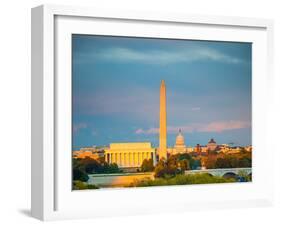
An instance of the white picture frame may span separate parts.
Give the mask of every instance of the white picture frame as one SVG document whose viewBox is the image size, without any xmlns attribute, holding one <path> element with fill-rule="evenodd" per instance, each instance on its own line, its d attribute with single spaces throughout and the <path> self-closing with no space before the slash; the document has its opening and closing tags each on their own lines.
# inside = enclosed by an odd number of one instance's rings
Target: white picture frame
<svg viewBox="0 0 281 226">
<path fill-rule="evenodd" d="M 273 24 L 271 20 L 247 18 L 156 13 L 149 12 L 116 11 L 65 6 L 43 5 L 32 9 L 32 187 L 32 216 L 42 220 L 49 220 L 123 215 L 181 211 L 200 209 L 244 207 L 271 205 L 273 201 L 273 178 L 267 176 L 265 172 L 271 168 L 268 162 L 272 162 L 273 151 L 265 138 L 272 132 L 267 128 L 266 122 L 272 111 L 271 105 L 273 78 L 272 68 L 273 56 Z M 249 41 L 253 43 L 253 144 L 254 150 L 253 171 L 253 182 L 245 184 L 193 185 L 189 187 L 183 186 L 177 186 L 150 188 L 120 189 L 89 191 L 71 191 L 71 150 L 63 152 L 57 150 L 62 147 L 68 150 L 70 139 L 62 131 L 71 131 L 70 122 L 71 114 L 69 100 L 71 93 L 71 82 L 69 76 L 71 72 L 71 55 L 70 36 L 72 32 L 77 33 L 129 36 L 179 38 L 233 41 Z M 107 201 L 118 204 L 108 206 Z M 185 32 L 187 27 L 190 32 Z"/>
</svg>

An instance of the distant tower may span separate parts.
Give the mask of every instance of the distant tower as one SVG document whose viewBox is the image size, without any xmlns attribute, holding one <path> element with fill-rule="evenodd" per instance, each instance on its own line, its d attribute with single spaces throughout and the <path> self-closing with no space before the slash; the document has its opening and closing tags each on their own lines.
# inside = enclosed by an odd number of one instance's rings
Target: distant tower
<svg viewBox="0 0 281 226">
<path fill-rule="evenodd" d="M 165 81 L 163 80 L 161 81 L 160 92 L 160 110 L 159 129 L 159 158 L 160 160 L 162 158 L 167 159 L 167 124 L 166 119 L 167 121 L 166 110 L 166 90 Z"/>
</svg>

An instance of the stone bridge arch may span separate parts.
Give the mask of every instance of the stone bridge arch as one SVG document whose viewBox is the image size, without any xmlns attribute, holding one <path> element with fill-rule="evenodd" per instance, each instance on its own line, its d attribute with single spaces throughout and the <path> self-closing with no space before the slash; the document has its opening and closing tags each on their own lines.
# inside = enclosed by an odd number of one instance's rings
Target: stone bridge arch
<svg viewBox="0 0 281 226">
<path fill-rule="evenodd" d="M 239 175 L 240 172 L 245 172 L 245 174 L 250 175 L 252 175 L 252 168 L 224 168 L 220 169 L 211 169 L 195 170 L 191 170 L 185 171 L 185 173 L 186 175 L 191 174 L 206 173 L 214 176 L 218 176 L 223 177 L 225 175 Z"/>
</svg>

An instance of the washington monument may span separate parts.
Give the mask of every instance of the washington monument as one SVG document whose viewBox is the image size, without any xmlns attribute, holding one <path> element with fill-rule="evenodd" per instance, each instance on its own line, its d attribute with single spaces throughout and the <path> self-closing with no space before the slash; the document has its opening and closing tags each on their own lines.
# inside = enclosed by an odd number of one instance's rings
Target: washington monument
<svg viewBox="0 0 281 226">
<path fill-rule="evenodd" d="M 167 159 L 167 134 L 166 109 L 166 90 L 165 81 L 163 80 L 161 81 L 160 92 L 160 106 L 159 133 L 159 160 L 163 158 L 166 159 Z"/>
</svg>

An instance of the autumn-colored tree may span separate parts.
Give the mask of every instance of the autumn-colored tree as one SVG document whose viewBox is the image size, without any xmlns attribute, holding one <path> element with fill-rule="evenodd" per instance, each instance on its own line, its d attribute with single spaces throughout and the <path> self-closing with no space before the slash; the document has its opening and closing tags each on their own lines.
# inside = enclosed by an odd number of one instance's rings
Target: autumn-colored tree
<svg viewBox="0 0 281 226">
<path fill-rule="evenodd" d="M 207 155 L 209 156 L 205 157 L 204 158 L 205 167 L 208 169 L 212 169 L 216 168 L 216 166 L 217 156 L 215 155 Z"/>
<path fill-rule="evenodd" d="M 164 177 L 167 172 L 166 167 L 167 169 L 165 162 L 162 160 L 160 160 L 157 164 L 154 171 L 155 173 L 155 177 Z"/>
<path fill-rule="evenodd" d="M 179 165 L 182 171 L 186 170 L 190 170 L 190 165 L 188 160 L 186 159 L 181 160 L 179 161 Z"/>
<path fill-rule="evenodd" d="M 141 171 L 144 172 L 152 172 L 154 169 L 153 160 L 151 159 L 144 159 L 141 166 Z"/>
</svg>

